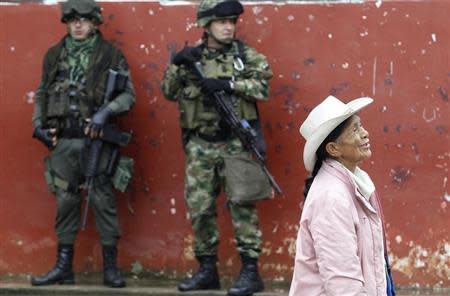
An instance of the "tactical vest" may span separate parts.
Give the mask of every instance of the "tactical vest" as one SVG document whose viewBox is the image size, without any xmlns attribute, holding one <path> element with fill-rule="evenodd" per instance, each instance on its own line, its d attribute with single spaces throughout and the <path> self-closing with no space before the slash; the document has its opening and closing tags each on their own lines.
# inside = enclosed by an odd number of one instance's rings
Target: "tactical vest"
<svg viewBox="0 0 450 296">
<path fill-rule="evenodd" d="M 43 127 L 51 127 L 64 128 L 65 119 L 73 115 L 74 110 L 71 110 L 75 104 L 79 109 L 78 111 L 80 120 L 90 118 L 95 111 L 103 104 L 103 97 L 109 68 L 116 69 L 122 56 L 119 50 L 115 49 L 110 43 L 104 40 L 99 32 L 99 37 L 94 48 L 91 58 L 84 77 L 81 82 L 75 83 L 71 83 L 68 77 L 68 71 L 65 67 L 66 50 L 64 45 L 64 41 L 67 36 L 47 52 L 44 61 L 44 82 L 43 91 L 41 102 L 41 119 Z"/>
<path fill-rule="evenodd" d="M 211 102 L 203 94 L 199 86 L 199 79 L 190 71 L 186 70 L 184 82 L 187 85 L 183 88 L 181 96 L 178 100 L 178 104 L 180 113 L 180 124 L 182 128 L 194 130 L 202 129 L 203 133 L 213 132 L 219 129 L 220 116 Z M 207 48 L 203 50 L 201 61 L 203 68 L 206 77 L 230 80 L 236 80 L 245 79 L 248 72 L 245 66 L 244 45 L 238 41 L 234 41 L 229 51 L 212 58 L 207 56 L 209 55 Z M 258 115 L 256 103 L 231 94 L 230 99 L 233 105 L 236 115 L 240 118 L 251 120 L 257 119 Z"/>
</svg>

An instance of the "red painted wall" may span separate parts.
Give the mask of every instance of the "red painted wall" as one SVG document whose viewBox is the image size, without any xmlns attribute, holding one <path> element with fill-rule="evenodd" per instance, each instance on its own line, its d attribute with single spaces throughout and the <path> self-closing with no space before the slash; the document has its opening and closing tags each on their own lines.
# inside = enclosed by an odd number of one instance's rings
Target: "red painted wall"
<svg viewBox="0 0 450 296">
<path fill-rule="evenodd" d="M 407 286 L 449 286 L 450 266 L 448 162 L 449 158 L 449 109 L 448 92 L 450 85 L 449 52 L 449 1 L 380 1 L 361 4 L 324 5 L 246 5 L 246 11 L 239 25 L 238 36 L 267 55 L 275 74 L 271 84 L 271 100 L 260 106 L 269 148 L 269 167 L 283 188 L 284 195 L 258 205 L 264 236 L 264 249 L 261 261 L 262 273 L 266 279 L 289 282 L 291 277 L 297 227 L 301 211 L 303 181 L 306 176 L 301 156 L 304 143 L 297 130 L 310 109 L 329 94 L 348 100 L 361 96 L 373 96 L 376 102 L 361 115 L 370 134 L 374 157 L 363 165 L 376 183 L 384 204 L 389 245 L 397 283 Z M 158 87 L 172 47 L 180 49 L 186 41 L 192 44 L 202 33 L 194 27 L 195 6 L 163 6 L 153 3 L 102 3 L 105 22 L 101 30 L 124 51 L 130 64 L 139 102 L 122 125 L 134 131 L 135 137 L 126 152 L 136 159 L 136 175 L 130 193 L 118 196 L 123 236 L 120 245 L 119 265 L 127 271 L 136 260 L 147 270 L 160 271 L 169 276 L 179 276 L 196 267 L 191 248 L 192 237 L 183 199 L 183 178 L 184 158 L 181 147 L 176 105 L 164 100 Z M 59 7 L 51 5 L 22 4 L 0 6 L 0 162 L 0 274 L 41 273 L 53 266 L 56 243 L 53 228 L 55 208 L 54 197 L 47 192 L 43 174 L 44 147 L 31 138 L 31 120 L 35 90 L 39 82 L 42 58 L 47 48 L 58 41 L 66 31 L 60 22 Z M 75 269 L 79 272 L 101 270 L 100 247 L 94 227 L 93 216 L 89 216 L 89 229 L 79 234 L 76 249 Z M 224 198 L 217 201 L 222 241 L 219 254 L 222 274 L 232 276 L 238 271 L 239 265 L 231 225 Z"/>
</svg>

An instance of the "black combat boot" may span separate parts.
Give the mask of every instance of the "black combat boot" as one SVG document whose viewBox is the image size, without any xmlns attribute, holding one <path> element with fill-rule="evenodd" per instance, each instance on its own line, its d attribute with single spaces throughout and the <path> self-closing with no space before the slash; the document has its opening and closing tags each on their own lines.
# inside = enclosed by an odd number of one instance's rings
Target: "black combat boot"
<svg viewBox="0 0 450 296">
<path fill-rule="evenodd" d="M 256 292 L 260 292 L 264 290 L 264 285 L 258 271 L 257 259 L 241 255 L 242 262 L 242 266 L 239 277 L 235 283 L 228 291 L 228 296 L 249 296 Z"/>
<path fill-rule="evenodd" d="M 116 246 L 103 246 L 103 273 L 104 277 L 103 284 L 110 287 L 115 288 L 121 288 L 126 286 L 125 282 L 122 278 L 116 264 L 117 258 L 117 250 Z"/>
<path fill-rule="evenodd" d="M 58 247 L 57 260 L 54 268 L 45 275 L 31 278 L 31 284 L 35 286 L 47 285 L 59 283 L 60 284 L 75 284 L 74 277 L 72 267 L 72 263 L 73 259 L 74 251 L 73 245 L 67 245 L 60 244 Z"/>
<path fill-rule="evenodd" d="M 219 275 L 218 274 L 216 265 L 217 261 L 217 256 L 213 255 L 214 256 L 198 256 L 197 259 L 200 264 L 199 270 L 190 278 L 183 280 L 178 286 L 178 290 L 183 292 L 187 291 L 198 290 L 215 290 L 220 289 Z"/>
</svg>

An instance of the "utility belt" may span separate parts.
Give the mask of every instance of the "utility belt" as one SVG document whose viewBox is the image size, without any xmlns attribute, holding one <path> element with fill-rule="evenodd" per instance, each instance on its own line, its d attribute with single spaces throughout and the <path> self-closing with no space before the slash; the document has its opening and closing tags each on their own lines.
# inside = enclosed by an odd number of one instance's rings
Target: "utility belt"
<svg viewBox="0 0 450 296">
<path fill-rule="evenodd" d="M 220 142 L 225 142 L 233 138 L 233 135 L 231 131 L 220 130 L 216 132 L 211 134 L 206 134 L 198 132 L 193 132 L 193 134 L 192 135 L 197 137 L 205 141 L 213 143 Z"/>
<path fill-rule="evenodd" d="M 80 139 L 85 137 L 85 135 L 82 127 L 77 128 L 73 127 L 74 128 L 63 128 L 58 130 L 58 136 L 59 138 L 74 139 Z"/>
<path fill-rule="evenodd" d="M 58 138 L 75 139 L 80 139 L 85 137 L 84 130 L 84 122 L 82 118 L 78 116 L 68 115 L 70 116 L 58 117 L 52 117 L 47 120 L 46 127 L 50 128 L 54 128 L 57 130 L 57 134 Z"/>
</svg>

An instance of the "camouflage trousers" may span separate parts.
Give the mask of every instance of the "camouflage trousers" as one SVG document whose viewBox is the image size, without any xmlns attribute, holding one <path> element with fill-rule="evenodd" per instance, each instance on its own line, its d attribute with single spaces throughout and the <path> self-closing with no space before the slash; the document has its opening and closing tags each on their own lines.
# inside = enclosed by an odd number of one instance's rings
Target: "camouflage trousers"
<svg viewBox="0 0 450 296">
<path fill-rule="evenodd" d="M 192 137 L 185 147 L 186 153 L 185 188 L 185 198 L 191 221 L 195 240 L 195 256 L 216 255 L 219 242 L 219 234 L 217 220 L 216 200 L 223 186 L 224 180 L 222 172 L 224 164 L 223 157 L 231 155 L 244 155 L 250 159 L 251 155 L 243 150 L 241 143 L 239 139 L 234 139 L 227 142 L 215 143 L 210 143 L 196 137 Z M 236 239 L 238 252 L 243 255 L 254 258 L 258 258 L 261 252 L 262 234 L 258 221 L 257 210 L 254 204 L 240 205 L 230 202 L 230 197 L 227 196 L 228 202 L 228 207 L 230 211 Z"/>
<path fill-rule="evenodd" d="M 50 155 L 45 159 L 46 169 L 45 175 L 49 188 L 56 196 L 57 211 L 55 222 L 55 228 L 59 244 L 73 244 L 79 229 L 81 216 L 81 205 L 82 197 L 80 191 L 76 190 L 78 186 L 84 179 L 84 139 L 59 139 L 57 145 Z M 105 175 L 108 159 L 108 147 L 104 145 L 104 149 L 99 161 L 98 168 L 99 176 L 95 177 L 93 183 L 93 193 L 90 200 L 90 204 L 94 214 L 97 228 L 99 232 L 102 245 L 112 246 L 116 244 L 121 235 L 117 216 L 116 201 L 110 177 Z M 88 221 L 88 225 L 93 221 Z"/>
</svg>

